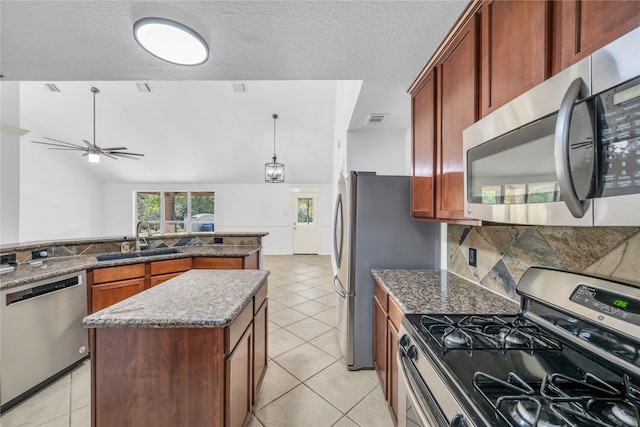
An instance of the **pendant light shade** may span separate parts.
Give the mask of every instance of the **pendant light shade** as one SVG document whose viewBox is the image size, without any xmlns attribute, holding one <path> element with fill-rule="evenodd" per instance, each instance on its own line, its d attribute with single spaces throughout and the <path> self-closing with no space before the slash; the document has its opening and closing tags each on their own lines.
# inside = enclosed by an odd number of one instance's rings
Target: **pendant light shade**
<svg viewBox="0 0 640 427">
<path fill-rule="evenodd" d="M 283 183 L 285 178 L 284 173 L 284 164 L 277 162 L 276 147 L 276 120 L 279 116 L 277 114 L 273 114 L 274 124 L 274 153 L 272 158 L 272 162 L 265 164 L 265 182 L 272 183 Z"/>
</svg>

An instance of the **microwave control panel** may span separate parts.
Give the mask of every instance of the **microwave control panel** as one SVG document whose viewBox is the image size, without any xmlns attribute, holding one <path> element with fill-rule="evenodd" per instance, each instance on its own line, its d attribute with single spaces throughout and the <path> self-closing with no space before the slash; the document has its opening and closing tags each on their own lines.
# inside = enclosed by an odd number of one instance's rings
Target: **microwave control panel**
<svg viewBox="0 0 640 427">
<path fill-rule="evenodd" d="M 597 130 L 601 144 L 602 166 L 601 183 L 603 197 L 629 194 L 640 194 L 640 76 L 626 83 L 605 92 L 597 96 L 598 107 Z"/>
</svg>

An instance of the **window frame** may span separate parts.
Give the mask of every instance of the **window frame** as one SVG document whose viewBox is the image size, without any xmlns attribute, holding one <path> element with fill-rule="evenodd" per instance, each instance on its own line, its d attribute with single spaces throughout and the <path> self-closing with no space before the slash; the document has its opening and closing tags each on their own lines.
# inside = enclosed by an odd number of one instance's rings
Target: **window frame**
<svg viewBox="0 0 640 427">
<path fill-rule="evenodd" d="M 138 199 L 138 194 L 157 194 L 160 198 L 160 221 L 149 221 L 149 223 L 158 224 L 158 231 L 151 234 L 156 235 L 185 235 L 195 233 L 215 233 L 215 228 L 211 231 L 192 231 L 192 224 L 201 222 L 196 221 L 192 221 L 193 214 L 192 205 L 192 196 L 201 196 L 209 194 L 214 197 L 214 208 L 211 214 L 215 216 L 215 191 L 191 190 L 134 190 L 133 199 L 134 197 L 134 210 L 133 214 L 134 222 L 134 228 L 139 220 Z M 187 213 L 184 221 L 178 220 L 170 220 L 166 219 L 166 199 L 169 194 L 178 194 L 186 196 L 187 208 Z M 165 232 L 166 226 L 171 224 L 177 225 L 182 223 L 185 231 L 178 231 L 169 233 Z"/>
</svg>

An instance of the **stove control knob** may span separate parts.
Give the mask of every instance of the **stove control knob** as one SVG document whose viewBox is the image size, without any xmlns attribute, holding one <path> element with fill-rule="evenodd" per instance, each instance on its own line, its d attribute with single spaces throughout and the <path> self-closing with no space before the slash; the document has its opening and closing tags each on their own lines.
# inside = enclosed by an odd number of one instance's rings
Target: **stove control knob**
<svg viewBox="0 0 640 427">
<path fill-rule="evenodd" d="M 417 349 L 415 345 L 411 345 L 407 350 L 406 354 L 409 359 L 417 359 L 418 354 Z"/>
<path fill-rule="evenodd" d="M 404 349 L 410 342 L 409 335 L 405 334 L 400 338 L 399 342 L 400 346 L 402 346 Z"/>
<path fill-rule="evenodd" d="M 465 421 L 464 420 L 464 416 L 460 414 L 456 414 L 450 424 L 450 427 L 465 427 L 466 425 Z"/>
</svg>

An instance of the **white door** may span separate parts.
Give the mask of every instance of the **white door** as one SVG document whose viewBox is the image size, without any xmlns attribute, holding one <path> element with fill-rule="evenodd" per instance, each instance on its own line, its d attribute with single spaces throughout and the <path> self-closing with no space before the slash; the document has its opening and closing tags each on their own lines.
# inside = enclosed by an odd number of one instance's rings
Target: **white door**
<svg viewBox="0 0 640 427">
<path fill-rule="evenodd" d="M 293 218 L 294 222 L 293 227 L 293 254 L 319 254 L 320 233 L 319 214 L 320 207 L 318 203 L 318 195 L 315 193 L 293 193 Z"/>
</svg>

